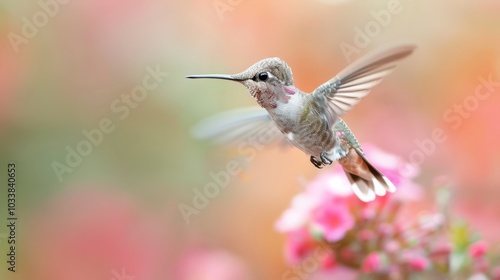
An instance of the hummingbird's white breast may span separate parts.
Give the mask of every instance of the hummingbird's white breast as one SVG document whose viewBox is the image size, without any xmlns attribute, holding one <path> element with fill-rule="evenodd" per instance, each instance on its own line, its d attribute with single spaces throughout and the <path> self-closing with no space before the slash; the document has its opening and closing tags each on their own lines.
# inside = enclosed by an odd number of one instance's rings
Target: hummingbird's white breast
<svg viewBox="0 0 500 280">
<path fill-rule="evenodd" d="M 299 119 L 305 102 L 304 98 L 305 98 L 304 94 L 297 90 L 297 91 L 292 94 L 286 92 L 281 94 L 285 95 L 285 98 L 278 98 L 276 101 L 276 107 L 267 109 L 269 113 L 280 129 L 285 135 L 292 130 L 294 125 L 296 125 Z"/>
<path fill-rule="evenodd" d="M 312 147 L 310 144 L 310 138 L 316 138 L 316 136 L 309 133 L 311 127 L 310 120 L 303 120 L 305 106 L 308 102 L 307 97 L 309 96 L 297 90 L 292 94 L 286 93 L 288 98 L 278 101 L 276 107 L 268 109 L 269 114 L 279 129 L 290 143 L 301 150 L 310 155 L 315 155 L 318 150 L 315 143 Z"/>
</svg>

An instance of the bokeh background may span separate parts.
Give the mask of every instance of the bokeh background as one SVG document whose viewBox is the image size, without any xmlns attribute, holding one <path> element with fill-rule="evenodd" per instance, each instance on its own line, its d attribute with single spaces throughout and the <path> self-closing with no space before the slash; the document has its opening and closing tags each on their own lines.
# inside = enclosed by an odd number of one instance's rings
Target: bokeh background
<svg viewBox="0 0 500 280">
<path fill-rule="evenodd" d="M 361 143 L 369 143 L 409 161 L 419 142 L 430 138 L 435 129 L 442 129 L 447 137 L 417 165 L 421 172 L 416 181 L 424 187 L 425 197 L 411 208 L 416 213 L 430 209 L 436 178 L 446 179 L 452 187 L 454 212 L 465 218 L 490 242 L 499 242 L 500 144 L 500 4 L 493 0 L 447 2 L 402 0 L 352 1 L 346 0 L 296 1 L 200 0 L 196 1 L 132 0 L 2 1 L 0 5 L 0 148 L 1 167 L 0 217 L 2 226 L 7 216 L 7 162 L 15 162 L 17 166 L 17 273 L 7 272 L 7 227 L 0 227 L 1 279 L 169 279 L 280 279 L 288 268 L 283 255 L 284 237 L 274 229 L 274 224 L 293 196 L 319 172 L 301 151 L 276 147 L 260 150 L 252 160 L 242 162 L 242 172 L 230 178 L 230 183 L 187 223 L 179 209 L 181 203 L 192 205 L 195 189 L 201 190 L 213 180 L 209 173 L 225 170 L 228 161 L 242 159 L 235 149 L 215 146 L 193 138 L 189 131 L 198 121 L 217 112 L 256 104 L 240 84 L 221 81 L 184 79 L 190 74 L 239 72 L 262 58 L 279 56 L 292 67 L 297 87 L 307 92 L 332 77 L 352 60 L 374 49 L 399 42 L 410 42 L 418 45 L 417 51 L 345 117 Z M 54 170 L 54 162 L 65 164 L 68 146 L 74 149 L 85 137 L 81 130 L 97 130 L 102 119 L 110 119 L 115 129 L 103 135 L 102 142 L 59 180 Z M 149 67 L 169 74 L 122 118 L 110 106 L 143 82 Z M 375 21 L 376 14 L 392 5 L 400 8 L 391 17 L 360 45 L 356 29 L 363 30 Z M 474 101 L 474 94 L 481 85 L 481 78 L 493 81 L 488 99 Z M 27 21 L 38 23 L 32 37 L 19 40 Z M 347 57 L 341 48 L 349 44 L 358 50 Z M 44 22 L 44 6 L 54 13 Z M 468 109 L 461 115 L 456 108 L 465 102 Z"/>
</svg>

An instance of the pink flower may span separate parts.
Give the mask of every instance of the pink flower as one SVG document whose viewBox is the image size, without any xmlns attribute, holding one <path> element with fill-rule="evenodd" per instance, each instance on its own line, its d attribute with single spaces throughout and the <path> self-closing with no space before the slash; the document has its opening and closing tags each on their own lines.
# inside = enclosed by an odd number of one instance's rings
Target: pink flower
<svg viewBox="0 0 500 280">
<path fill-rule="evenodd" d="M 380 254 L 376 253 L 369 253 L 371 254 L 367 255 L 362 264 L 362 271 L 366 273 L 370 273 L 375 272 L 381 269 L 382 265 Z"/>
<path fill-rule="evenodd" d="M 468 252 L 469 250 L 469 255 L 474 259 L 480 258 L 484 256 L 486 253 L 488 248 L 488 244 L 486 242 L 482 241 L 478 241 L 469 246 Z"/>
<path fill-rule="evenodd" d="M 314 211 L 321 202 L 321 197 L 309 192 L 305 193 L 301 193 L 295 196 L 292 201 L 292 206 L 284 212 L 275 224 L 276 230 L 280 232 L 290 232 L 299 229 L 303 227 L 310 221 L 312 212 Z"/>
<path fill-rule="evenodd" d="M 177 267 L 178 271 L 177 270 L 178 277 L 175 279 L 188 280 L 209 280 L 213 279 L 224 280 L 239 280 L 248 279 L 249 272 L 241 259 L 231 253 L 221 250 L 205 250 L 199 249 L 182 257 Z"/>
<path fill-rule="evenodd" d="M 362 219 L 367 220 L 367 221 L 372 219 L 379 213 L 377 213 L 375 208 L 368 206 L 370 207 L 365 207 L 361 209 L 361 215 L 360 215 Z M 365 205 L 369 205 L 371 204 L 367 204 Z"/>
<path fill-rule="evenodd" d="M 384 244 L 384 250 L 389 254 L 393 254 L 399 251 L 401 247 L 401 243 L 395 240 L 390 240 Z"/>
<path fill-rule="evenodd" d="M 346 204 L 340 201 L 334 199 L 327 203 L 323 204 L 315 213 L 313 223 L 313 227 L 321 231 L 324 237 L 328 241 L 333 242 L 337 241 L 341 239 L 345 236 L 346 232 L 350 230 L 354 225 L 354 218 L 351 214 Z"/>
<path fill-rule="evenodd" d="M 324 173 L 320 174 L 317 178 L 308 185 L 305 191 L 296 195 L 292 200 L 291 207 L 284 211 L 275 224 L 276 230 L 284 233 L 293 231 L 303 227 L 313 220 L 316 211 L 322 205 L 331 203 L 331 199 L 336 199 L 341 200 L 353 195 L 350 184 L 340 166 L 337 166 L 334 170 L 334 172 Z"/>
<path fill-rule="evenodd" d="M 359 279 L 359 272 L 354 269 L 343 266 L 337 266 L 331 269 L 323 270 L 317 272 L 310 276 L 310 278 L 296 278 L 294 279 L 299 279 L 322 280 L 340 279 L 345 280 L 352 280 Z M 290 278 L 288 279 L 292 279 L 294 278 Z"/>
<path fill-rule="evenodd" d="M 359 240 L 364 241 L 362 242 L 367 242 L 372 240 L 376 237 L 374 232 L 370 230 L 366 229 L 363 229 L 358 235 Z"/>
<path fill-rule="evenodd" d="M 378 233 L 382 235 L 383 236 L 389 236 L 393 234 L 394 232 L 394 226 L 391 224 L 387 223 L 383 223 L 378 226 Z"/>
<path fill-rule="evenodd" d="M 468 280 L 489 280 L 489 279 L 485 274 L 481 273 L 476 273 L 474 274 L 467 279 Z"/>
<path fill-rule="evenodd" d="M 500 280 L 500 266 L 497 266 L 492 269 L 492 280 Z"/>
<path fill-rule="evenodd" d="M 422 215 L 419 219 L 419 229 L 425 232 L 431 232 L 436 230 L 445 224 L 445 216 L 441 213 L 431 213 L 433 214 Z"/>
<path fill-rule="evenodd" d="M 31 229 L 28 236 L 30 265 L 29 269 L 41 280 L 92 279 L 112 279 L 115 274 L 128 276 L 143 280 L 157 279 L 157 275 L 165 275 L 165 264 L 168 252 L 168 246 L 165 242 L 161 227 L 164 222 L 151 217 L 151 213 L 144 213 L 139 204 L 135 200 L 122 192 L 106 190 L 102 186 L 98 189 L 89 188 L 82 190 L 72 189 L 49 200 L 30 225 Z M 58 269 L 49 268 L 56 263 L 58 264 Z"/>
<path fill-rule="evenodd" d="M 428 259 L 421 256 L 415 256 L 408 261 L 408 264 L 410 268 L 411 269 L 419 272 L 424 271 L 429 268 L 430 264 L 430 263 Z"/>
<path fill-rule="evenodd" d="M 402 230 L 398 224 L 393 224 L 402 202 L 404 195 L 394 201 L 395 195 L 388 195 L 368 203 L 360 201 L 354 194 L 341 166 L 337 164 L 334 168 L 326 170 L 319 174 L 317 178 L 309 183 L 304 191 L 293 198 L 290 208 L 285 211 L 275 225 L 277 230 L 281 232 L 289 233 L 289 238 L 287 243 L 286 254 L 289 263 L 298 264 L 312 253 L 318 242 L 313 240 L 313 236 L 320 236 L 330 243 L 341 241 L 337 250 L 332 256 L 336 258 L 337 264 L 359 262 L 367 253 L 361 252 L 354 246 L 357 242 L 372 243 L 371 240 L 378 239 L 382 241 L 372 245 L 379 247 L 370 249 L 380 253 L 367 255 L 363 262 L 363 270 L 368 272 L 379 271 L 385 254 L 383 245 L 394 236 L 401 236 Z M 374 165 L 399 187 L 410 191 L 405 194 L 409 197 L 418 197 L 411 188 L 419 189 L 419 187 L 411 182 L 411 177 L 407 176 L 400 171 L 403 162 L 400 158 L 383 152 L 368 145 L 365 151 L 367 156 Z M 400 244 L 397 242 L 387 247 L 395 255 Z M 351 234 L 355 224 L 359 224 L 359 229 Z M 416 267 L 422 266 L 426 264 L 416 263 Z M 378 219 L 376 223 L 372 223 L 373 219 Z M 381 214 L 381 208 L 385 210 Z M 346 252 L 351 253 L 347 257 Z"/>
<path fill-rule="evenodd" d="M 453 245 L 446 241 L 442 240 L 434 246 L 430 252 L 429 256 L 434 263 L 439 263 L 444 264 L 448 263 L 450 259 L 450 255 L 453 250 Z"/>
<path fill-rule="evenodd" d="M 321 266 L 324 269 L 328 269 L 336 267 L 337 263 L 335 256 L 336 255 L 329 253 L 331 254 L 328 254 L 322 259 Z"/>
<path fill-rule="evenodd" d="M 347 197 L 353 195 L 351 185 L 346 176 L 342 168 L 339 164 L 336 164 L 334 168 L 329 170 L 321 173 L 309 184 L 307 188 L 307 192 L 314 193 L 321 195 L 326 195 L 338 197 Z"/>
<path fill-rule="evenodd" d="M 315 242 L 312 238 L 311 233 L 307 229 L 303 228 L 289 233 L 288 236 L 286 245 L 285 250 L 285 255 L 287 262 L 293 265 L 297 265 L 301 263 L 304 258 L 311 254 L 315 247 Z"/>
<path fill-rule="evenodd" d="M 355 259 L 356 257 L 356 253 L 352 248 L 348 247 L 345 247 L 340 250 L 340 256 L 342 259 L 349 260 L 349 261 Z"/>
<path fill-rule="evenodd" d="M 439 257 L 440 256 L 448 257 L 451 252 L 452 252 L 453 248 L 452 244 L 448 243 L 438 243 L 433 249 L 431 252 L 431 256 Z"/>
<path fill-rule="evenodd" d="M 481 272 L 486 273 L 489 269 L 490 265 L 488 260 L 485 258 L 478 258 L 480 259 L 476 259 L 473 264 L 473 269 L 478 272 Z"/>
</svg>

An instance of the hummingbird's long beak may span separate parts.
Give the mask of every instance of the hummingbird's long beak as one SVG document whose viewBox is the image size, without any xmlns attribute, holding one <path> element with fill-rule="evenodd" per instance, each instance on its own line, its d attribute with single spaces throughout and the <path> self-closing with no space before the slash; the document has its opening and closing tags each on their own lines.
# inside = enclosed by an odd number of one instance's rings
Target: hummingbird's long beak
<svg viewBox="0 0 500 280">
<path fill-rule="evenodd" d="M 201 78 L 216 79 L 221 79 L 235 81 L 242 81 L 245 79 L 237 78 L 231 75 L 221 74 L 209 74 L 207 75 L 192 75 L 186 76 L 186 78 L 197 79 Z"/>
</svg>

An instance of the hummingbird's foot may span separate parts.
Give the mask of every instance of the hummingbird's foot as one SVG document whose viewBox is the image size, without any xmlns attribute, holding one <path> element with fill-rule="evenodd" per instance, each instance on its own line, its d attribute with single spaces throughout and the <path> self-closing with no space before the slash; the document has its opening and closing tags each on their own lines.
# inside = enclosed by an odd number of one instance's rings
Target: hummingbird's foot
<svg viewBox="0 0 500 280">
<path fill-rule="evenodd" d="M 321 152 L 320 156 L 323 164 L 326 165 L 330 165 L 334 162 L 327 156 L 327 152 L 326 151 L 322 151 L 324 152 Z"/>
<path fill-rule="evenodd" d="M 321 152 L 320 156 L 323 164 L 326 165 L 331 165 L 333 161 L 331 158 L 333 157 L 333 159 L 337 161 L 347 156 L 348 155 L 348 151 L 346 151 L 339 146 L 335 146 L 331 151 L 328 152 L 326 151 Z"/>
<path fill-rule="evenodd" d="M 324 166 L 323 162 L 317 159 L 316 157 L 312 156 L 310 158 L 311 163 L 317 168 L 320 169 L 322 169 Z"/>
</svg>

